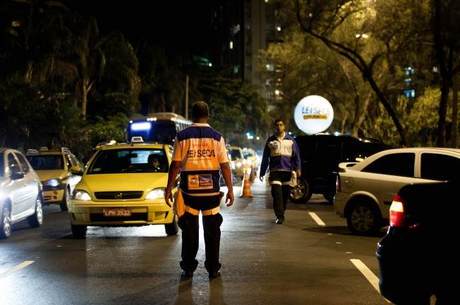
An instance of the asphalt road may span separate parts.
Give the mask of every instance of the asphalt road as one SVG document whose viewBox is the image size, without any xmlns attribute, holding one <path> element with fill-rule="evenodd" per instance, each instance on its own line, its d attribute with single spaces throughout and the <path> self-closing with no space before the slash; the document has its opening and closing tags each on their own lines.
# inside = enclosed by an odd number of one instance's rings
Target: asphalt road
<svg viewBox="0 0 460 305">
<path fill-rule="evenodd" d="M 223 265 L 221 278 L 210 281 L 204 268 L 204 244 L 201 236 L 198 258 L 200 264 L 192 280 L 181 281 L 179 267 L 181 240 L 180 236 L 166 237 L 163 226 L 151 226 L 132 228 L 107 228 L 89 227 L 87 240 L 72 240 L 67 215 L 55 207 L 46 207 L 45 225 L 38 229 L 31 229 L 25 224 L 17 224 L 11 238 L 0 242 L 0 305 L 102 304 L 225 304 L 231 305 L 260 304 L 297 304 L 334 305 L 389 304 L 378 293 L 376 283 L 378 272 L 375 250 L 379 237 L 354 236 L 349 233 L 343 219 L 339 218 L 320 195 L 316 196 L 306 205 L 289 204 L 285 224 L 275 225 L 269 189 L 259 182 L 252 186 L 253 198 L 238 198 L 232 208 L 223 208 L 224 222 L 222 226 L 221 261 Z"/>
</svg>

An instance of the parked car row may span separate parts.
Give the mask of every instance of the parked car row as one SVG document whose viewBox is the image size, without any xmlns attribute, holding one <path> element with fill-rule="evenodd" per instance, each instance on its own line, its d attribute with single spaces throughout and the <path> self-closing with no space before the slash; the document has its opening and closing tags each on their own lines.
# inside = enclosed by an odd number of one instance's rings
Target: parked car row
<svg viewBox="0 0 460 305">
<path fill-rule="evenodd" d="M 156 224 L 165 225 L 166 235 L 176 235 L 178 231 L 177 221 L 170 203 L 165 202 L 164 191 L 167 183 L 169 167 L 172 159 L 172 147 L 167 144 L 152 144 L 144 143 L 139 136 L 136 140 L 128 144 L 111 142 L 97 146 L 95 152 L 85 168 L 68 149 L 51 150 L 45 149 L 27 151 L 27 159 L 21 152 L 11 149 L 0 149 L 0 238 L 8 238 L 11 234 L 13 224 L 26 219 L 34 227 L 40 226 L 43 221 L 42 204 L 58 204 L 62 211 L 68 211 L 74 238 L 85 238 L 87 226 L 126 226 Z"/>
</svg>

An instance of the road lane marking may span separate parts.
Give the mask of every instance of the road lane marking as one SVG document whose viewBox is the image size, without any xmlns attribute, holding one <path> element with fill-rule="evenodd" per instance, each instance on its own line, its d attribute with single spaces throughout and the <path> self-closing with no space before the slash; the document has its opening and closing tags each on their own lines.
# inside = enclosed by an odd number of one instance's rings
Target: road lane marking
<svg viewBox="0 0 460 305">
<path fill-rule="evenodd" d="M 5 277 L 11 274 L 27 267 L 35 262 L 36 261 L 25 261 L 8 270 L 1 273 L 0 274 L 0 279 Z"/>
<path fill-rule="evenodd" d="M 379 294 L 380 294 L 379 284 L 379 280 L 377 276 L 360 260 L 358 259 L 350 259 L 351 263 L 359 270 L 368 281 Z M 387 299 L 384 298 L 386 301 L 390 303 Z"/>
<path fill-rule="evenodd" d="M 308 212 L 311 218 L 320 226 L 326 226 L 326 225 L 316 213 L 312 212 Z"/>
</svg>

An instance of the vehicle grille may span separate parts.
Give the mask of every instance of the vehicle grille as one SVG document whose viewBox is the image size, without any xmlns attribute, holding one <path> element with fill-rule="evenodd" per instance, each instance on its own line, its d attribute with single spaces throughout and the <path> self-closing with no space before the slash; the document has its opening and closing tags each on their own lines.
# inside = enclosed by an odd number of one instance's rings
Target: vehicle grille
<svg viewBox="0 0 460 305">
<path fill-rule="evenodd" d="M 105 200 L 114 199 L 118 200 L 127 199 L 138 199 L 142 197 L 143 193 L 142 191 L 123 191 L 121 192 L 95 192 L 95 197 L 98 199 L 107 199 Z"/>
<path fill-rule="evenodd" d="M 90 214 L 90 218 L 91 222 L 101 222 L 122 221 L 147 221 L 148 219 L 148 213 L 132 213 L 131 216 L 105 216 L 102 214 Z"/>
</svg>

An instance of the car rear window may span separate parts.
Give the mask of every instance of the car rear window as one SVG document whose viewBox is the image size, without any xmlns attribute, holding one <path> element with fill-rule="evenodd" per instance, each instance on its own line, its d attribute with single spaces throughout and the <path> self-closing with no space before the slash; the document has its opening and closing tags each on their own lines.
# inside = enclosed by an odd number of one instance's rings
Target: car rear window
<svg viewBox="0 0 460 305">
<path fill-rule="evenodd" d="M 421 177 L 425 179 L 440 180 L 453 180 L 457 178 L 460 172 L 460 159 L 452 156 L 442 154 L 424 153 L 423 152 L 421 160 Z"/>
<path fill-rule="evenodd" d="M 409 177 L 414 177 L 414 171 L 415 153 L 395 153 L 383 156 L 374 161 L 361 171 L 366 172 L 398 176 Z"/>
<path fill-rule="evenodd" d="M 169 169 L 167 158 L 164 150 L 160 149 L 115 149 L 111 150 L 105 150 L 99 151 L 91 165 L 87 174 L 105 174 L 128 173 L 150 173 L 159 172 L 166 173 Z"/>
</svg>

